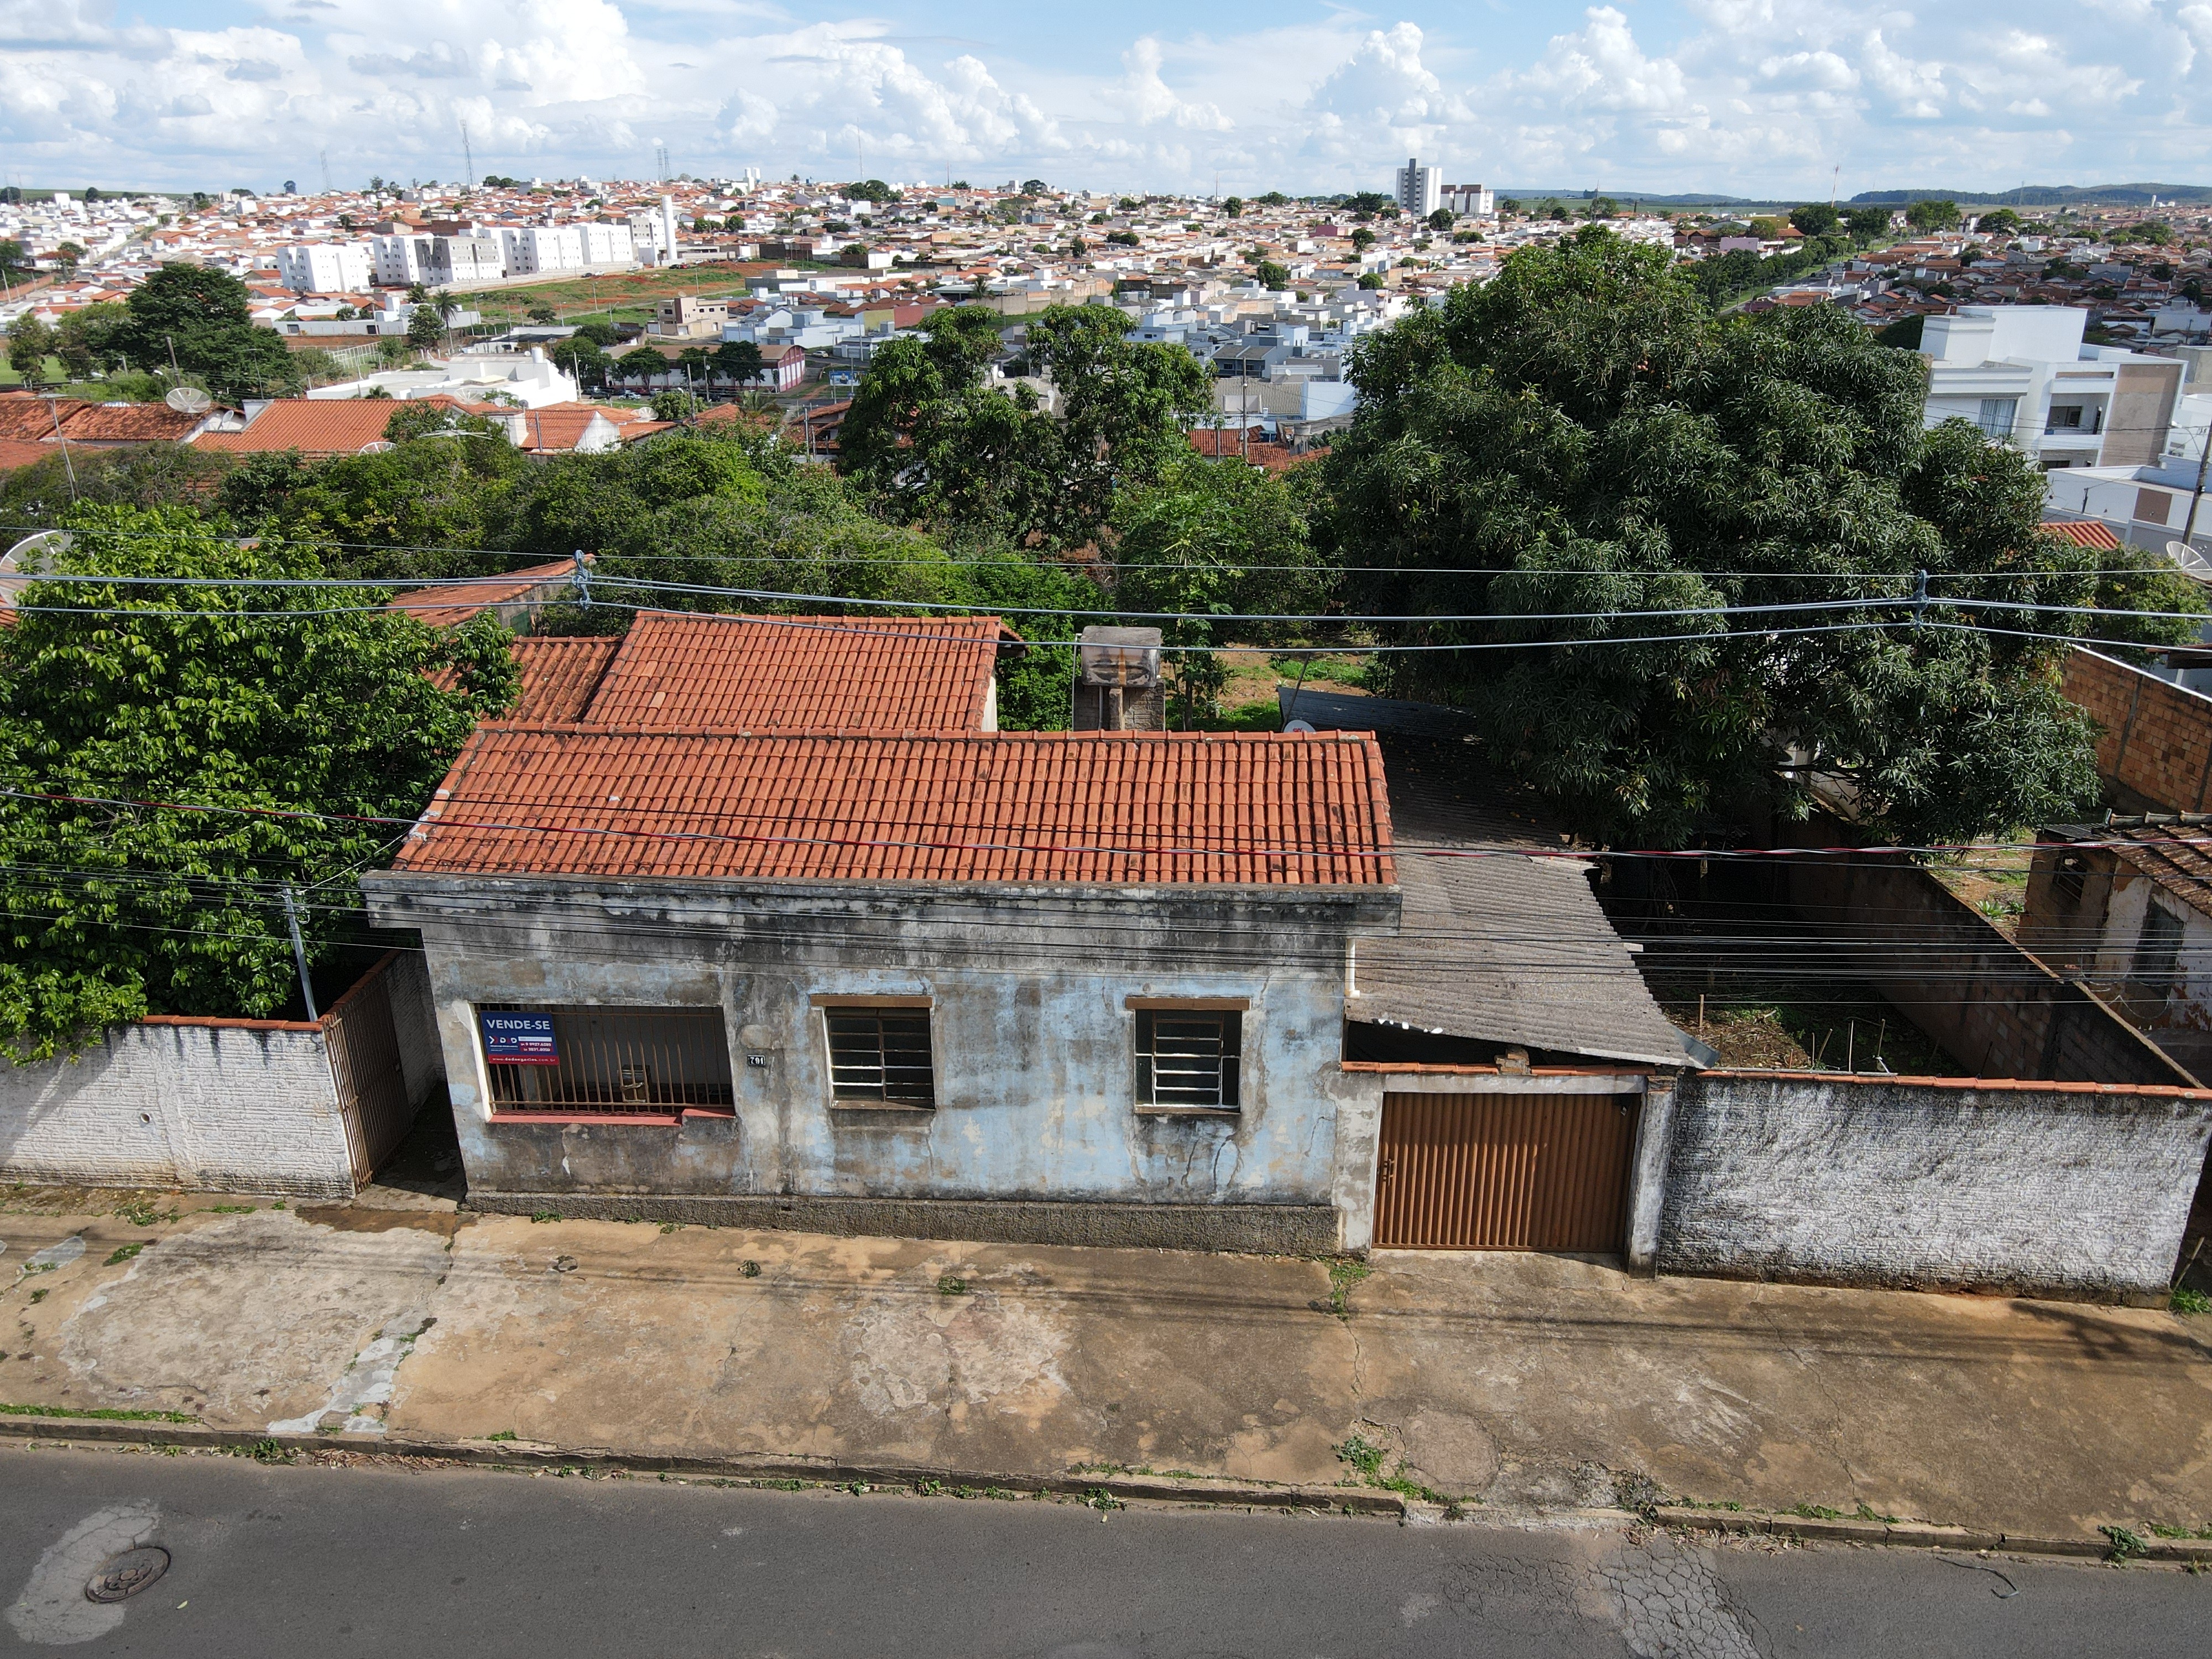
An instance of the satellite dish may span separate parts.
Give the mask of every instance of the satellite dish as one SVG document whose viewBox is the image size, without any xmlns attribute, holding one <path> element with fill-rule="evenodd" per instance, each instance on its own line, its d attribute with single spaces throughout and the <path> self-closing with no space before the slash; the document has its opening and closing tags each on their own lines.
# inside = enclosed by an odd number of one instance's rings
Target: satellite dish
<svg viewBox="0 0 2212 1659">
<path fill-rule="evenodd" d="M 205 391 L 189 386 L 178 386 L 167 394 L 164 401 L 172 410 L 188 415 L 198 415 L 204 412 L 212 406 L 212 398 Z"/>
<path fill-rule="evenodd" d="M 13 544 L 0 558 L 0 574 L 39 574 L 45 569 L 46 555 L 66 550 L 72 544 L 73 536 L 66 531 L 49 530 L 33 533 Z"/>
<path fill-rule="evenodd" d="M 1315 733 L 1317 730 L 1312 724 L 1304 719 L 1297 719 L 1286 722 L 1282 730 L 1286 733 Z"/>
<path fill-rule="evenodd" d="M 356 453 L 362 454 L 374 454 L 391 452 L 396 448 L 396 444 L 381 439 L 370 441 L 362 446 Z"/>
<path fill-rule="evenodd" d="M 2183 572 L 2201 582 L 2212 586 L 2212 562 L 2187 543 L 2179 540 L 2169 540 L 2166 546 L 2166 555 Z"/>
</svg>

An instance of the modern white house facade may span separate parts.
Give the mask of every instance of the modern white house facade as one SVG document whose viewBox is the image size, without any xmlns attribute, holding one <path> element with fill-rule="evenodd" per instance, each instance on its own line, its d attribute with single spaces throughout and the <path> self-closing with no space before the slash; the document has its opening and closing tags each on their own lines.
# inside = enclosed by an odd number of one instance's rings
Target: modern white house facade
<svg viewBox="0 0 2212 1659">
<path fill-rule="evenodd" d="M 1993 438 L 2025 450 L 2047 471 L 2088 467 L 2141 466 L 2162 456 L 2181 392 L 2184 365 L 2177 360 L 2082 343 L 2087 312 L 2069 306 L 1966 307 L 1953 314 L 1926 319 L 1921 349 L 1931 369 L 1924 420 L 1930 428 L 1947 419 L 1964 418 Z"/>
</svg>

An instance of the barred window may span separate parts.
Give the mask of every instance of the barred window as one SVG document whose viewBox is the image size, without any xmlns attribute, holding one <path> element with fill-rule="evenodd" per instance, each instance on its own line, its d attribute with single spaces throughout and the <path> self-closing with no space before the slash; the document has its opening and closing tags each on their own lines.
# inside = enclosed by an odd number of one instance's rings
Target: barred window
<svg viewBox="0 0 2212 1659">
<path fill-rule="evenodd" d="M 933 1109 L 935 1102 L 929 1009 L 884 1009 L 830 1006 L 824 1009 L 835 1101 Z"/>
<path fill-rule="evenodd" d="M 1242 1013 L 1233 1010 L 1163 1008 L 1136 1011 L 1136 1042 L 1141 1103 L 1156 1107 L 1225 1109 L 1238 1108 Z"/>
<path fill-rule="evenodd" d="M 477 1012 L 495 1114 L 550 1112 L 618 1115 L 660 1115 L 689 1108 L 727 1110 L 734 1104 L 729 1050 L 719 1008 L 484 1004 Z"/>
</svg>

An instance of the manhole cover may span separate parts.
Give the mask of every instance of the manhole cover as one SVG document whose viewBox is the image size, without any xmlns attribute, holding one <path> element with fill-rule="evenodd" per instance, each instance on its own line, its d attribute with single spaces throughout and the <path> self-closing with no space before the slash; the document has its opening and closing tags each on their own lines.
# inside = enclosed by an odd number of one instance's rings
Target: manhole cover
<svg viewBox="0 0 2212 1659">
<path fill-rule="evenodd" d="M 132 1549 L 112 1558 L 94 1575 L 86 1586 L 86 1596 L 94 1602 L 110 1603 L 123 1601 L 148 1587 L 163 1576 L 172 1562 L 168 1551 L 159 1547 L 148 1546 Z"/>
</svg>

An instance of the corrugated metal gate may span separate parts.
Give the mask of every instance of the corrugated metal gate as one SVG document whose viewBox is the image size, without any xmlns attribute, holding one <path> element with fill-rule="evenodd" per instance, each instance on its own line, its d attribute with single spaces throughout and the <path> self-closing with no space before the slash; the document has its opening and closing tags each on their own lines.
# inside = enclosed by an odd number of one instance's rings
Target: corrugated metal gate
<svg viewBox="0 0 2212 1659">
<path fill-rule="evenodd" d="M 409 1133 L 415 1114 L 406 1088 L 387 981 L 394 953 L 386 956 L 322 1016 L 321 1024 L 356 1181 L 366 1183 Z"/>
<path fill-rule="evenodd" d="M 1382 1247 L 1617 1253 L 1624 1248 L 1628 1178 L 1641 1098 L 1634 1094 L 1425 1095 L 1385 1093 L 1376 1191 L 1375 1243 Z"/>
</svg>

